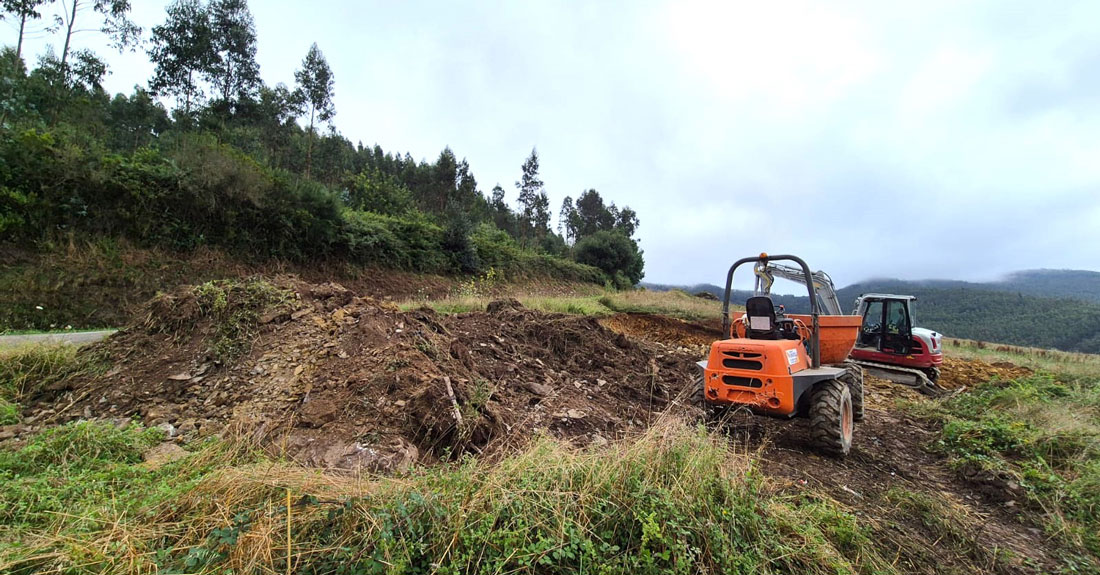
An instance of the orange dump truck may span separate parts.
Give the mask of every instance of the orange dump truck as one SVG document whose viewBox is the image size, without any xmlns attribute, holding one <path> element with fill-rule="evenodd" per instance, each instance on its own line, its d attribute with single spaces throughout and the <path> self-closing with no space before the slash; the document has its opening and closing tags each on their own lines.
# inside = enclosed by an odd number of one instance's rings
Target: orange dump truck
<svg viewBox="0 0 1100 575">
<path fill-rule="evenodd" d="M 862 369 L 846 361 L 859 335 L 862 318 L 857 316 L 822 315 L 812 287 L 811 273 L 805 262 L 793 255 L 761 256 L 738 260 L 728 271 L 723 308 L 723 331 L 729 338 L 713 342 L 706 361 L 698 362 L 703 371 L 697 381 L 695 402 L 714 416 L 731 406 L 744 406 L 764 415 L 810 418 L 812 439 L 820 450 L 845 456 L 851 448 L 854 423 L 863 417 Z M 808 315 L 786 315 L 778 312 L 768 296 L 755 296 L 746 300 L 746 310 L 731 317 L 729 309 L 734 272 L 744 264 L 767 265 L 768 261 L 792 260 L 805 271 L 813 311 Z"/>
</svg>

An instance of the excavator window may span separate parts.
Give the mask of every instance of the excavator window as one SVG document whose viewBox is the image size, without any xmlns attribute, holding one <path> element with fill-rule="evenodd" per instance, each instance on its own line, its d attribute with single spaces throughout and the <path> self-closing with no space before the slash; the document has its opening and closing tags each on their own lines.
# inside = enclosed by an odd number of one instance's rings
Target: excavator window
<svg viewBox="0 0 1100 575">
<path fill-rule="evenodd" d="M 891 301 L 887 303 L 887 329 L 890 334 L 906 334 L 910 332 L 910 327 L 908 315 L 906 310 L 905 302 L 899 301 Z"/>
<path fill-rule="evenodd" d="M 885 331 L 882 336 L 881 351 L 902 354 L 909 354 L 912 346 L 911 323 L 909 316 L 907 301 L 901 300 L 886 301 L 885 319 L 886 317 Z"/>
<path fill-rule="evenodd" d="M 883 301 L 871 301 L 867 305 L 863 315 L 862 328 L 858 344 L 862 347 L 867 347 L 878 349 L 881 340 L 883 323 Z"/>
</svg>

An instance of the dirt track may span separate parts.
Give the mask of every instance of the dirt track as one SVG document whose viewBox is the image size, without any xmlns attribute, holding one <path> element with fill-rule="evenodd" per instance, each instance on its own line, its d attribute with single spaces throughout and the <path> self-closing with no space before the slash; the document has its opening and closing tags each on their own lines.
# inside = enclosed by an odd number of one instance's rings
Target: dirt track
<svg viewBox="0 0 1100 575">
<path fill-rule="evenodd" d="M 54 344 L 63 343 L 77 345 L 82 345 L 99 341 L 115 332 L 115 330 L 103 330 L 97 331 L 67 332 L 0 336 L 0 348 L 11 347 L 17 347 L 30 344 Z"/>
<path fill-rule="evenodd" d="M 969 564 L 964 556 L 990 552 L 989 573 L 1044 573 L 1054 569 L 1058 563 L 1048 553 L 1041 532 L 1025 519 L 1021 521 L 1018 502 L 1023 496 L 1016 484 L 990 475 L 963 478 L 929 448 L 938 431 L 936 424 L 904 415 L 896 406 L 898 401 L 931 401 L 911 389 L 869 376 L 865 381 L 867 416 L 857 427 L 852 453 L 845 460 L 818 455 L 810 445 L 807 420 L 779 420 L 739 412 L 729 413 L 718 427 L 750 451 L 758 453 L 762 472 L 781 481 L 783 491 L 794 498 L 823 491 L 858 512 L 863 521 L 872 521 L 876 535 L 897 546 L 899 560 L 908 572 L 929 573 L 969 572 Z M 616 316 L 603 321 L 604 325 L 647 340 L 681 348 L 686 346 L 705 351 L 698 338 L 708 331 L 719 332 L 719 328 L 661 317 L 639 316 Z M 948 357 L 943 369 L 945 384 L 959 392 L 995 378 L 1005 380 L 1028 374 L 1031 370 L 1009 364 L 994 364 Z M 972 534 L 984 549 L 956 549 L 912 510 L 903 508 L 897 499 L 907 492 L 923 495 L 953 512 L 938 518 Z M 996 554 L 997 549 L 1010 552 L 1001 557 Z"/>
</svg>

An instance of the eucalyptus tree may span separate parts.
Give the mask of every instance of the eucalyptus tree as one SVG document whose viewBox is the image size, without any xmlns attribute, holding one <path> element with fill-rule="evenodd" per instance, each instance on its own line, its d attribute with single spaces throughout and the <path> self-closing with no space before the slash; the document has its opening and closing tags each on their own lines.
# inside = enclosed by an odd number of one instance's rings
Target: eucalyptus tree
<svg viewBox="0 0 1100 575">
<path fill-rule="evenodd" d="M 309 111 L 306 175 L 309 178 L 312 162 L 312 150 L 314 135 L 315 121 L 329 122 L 335 115 L 335 110 L 333 102 L 334 84 L 334 76 L 323 54 L 314 42 L 310 48 L 302 64 L 302 68 L 295 72 L 295 77 L 297 84 L 296 93 L 299 99 Z"/>
<path fill-rule="evenodd" d="M 256 59 L 256 31 L 253 17 L 245 0 L 212 0 L 208 8 L 212 37 L 211 41 L 214 54 L 214 62 L 207 71 L 206 77 L 212 85 L 221 104 L 231 113 L 236 111 L 242 101 L 255 99 L 262 84 Z"/>
<path fill-rule="evenodd" d="M 128 48 L 133 49 L 140 43 L 142 28 L 136 25 L 129 17 L 131 6 L 130 0 L 60 0 L 63 8 L 60 24 L 64 27 L 64 43 L 60 62 L 63 69 L 67 66 L 73 37 L 78 33 L 98 31 L 108 36 L 112 46 L 121 51 Z M 99 21 L 98 28 L 82 28 L 77 26 L 77 22 L 86 20 L 89 12 L 98 15 Z"/>
<path fill-rule="evenodd" d="M 170 95 L 177 99 L 177 110 L 182 110 L 184 116 L 190 119 L 193 105 L 201 103 L 204 94 L 200 82 L 201 78 L 210 72 L 217 59 L 213 47 L 213 31 L 208 10 L 199 0 L 178 0 L 167 7 L 167 17 L 164 23 L 152 28 L 152 45 L 148 52 L 150 59 L 155 65 L 153 76 L 149 82 L 149 90 L 156 95 Z"/>
<path fill-rule="evenodd" d="M 54 2 L 54 0 L 0 0 L 0 6 L 5 14 L 10 14 L 19 20 L 16 56 L 21 58 L 22 54 L 21 50 L 27 31 L 27 25 L 30 21 L 41 19 L 42 15 L 39 10 L 43 7 Z"/>
</svg>

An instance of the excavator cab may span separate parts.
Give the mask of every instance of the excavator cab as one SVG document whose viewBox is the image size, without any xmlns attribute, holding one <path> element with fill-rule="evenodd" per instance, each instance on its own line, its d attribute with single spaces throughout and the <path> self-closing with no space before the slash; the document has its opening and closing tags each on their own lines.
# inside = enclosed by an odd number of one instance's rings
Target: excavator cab
<svg viewBox="0 0 1100 575">
<path fill-rule="evenodd" d="M 914 300 L 913 296 L 883 296 L 866 300 L 866 304 L 862 308 L 862 327 L 857 346 L 903 355 L 908 354 L 912 346 L 912 326 L 910 302 Z"/>
<path fill-rule="evenodd" d="M 856 301 L 855 314 L 862 317 L 862 326 L 857 343 L 851 354 L 854 360 L 883 364 L 879 366 L 869 365 L 867 367 L 880 367 L 893 366 L 921 371 L 933 383 L 939 379 L 939 368 L 943 361 L 941 335 L 928 329 L 914 327 L 913 309 L 916 297 L 908 295 L 884 294 L 875 293 L 861 295 Z"/>
</svg>

